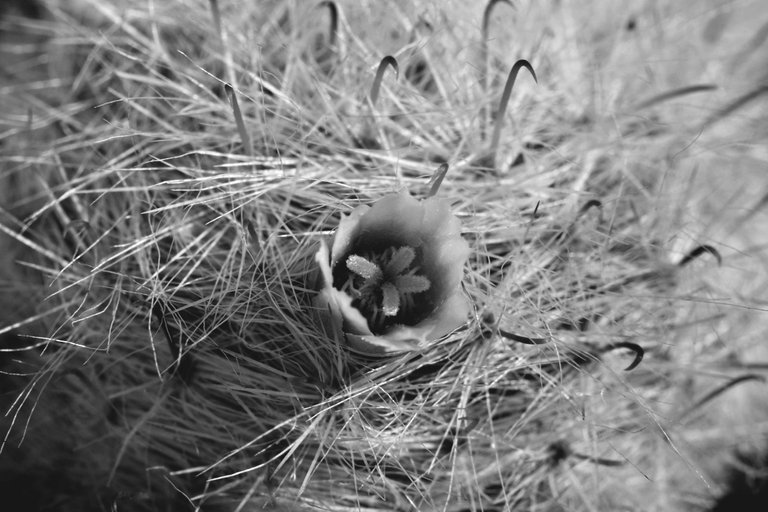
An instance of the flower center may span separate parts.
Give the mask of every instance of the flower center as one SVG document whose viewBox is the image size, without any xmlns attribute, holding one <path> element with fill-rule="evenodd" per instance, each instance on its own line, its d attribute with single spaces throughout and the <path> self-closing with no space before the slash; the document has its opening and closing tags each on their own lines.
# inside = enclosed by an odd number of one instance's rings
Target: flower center
<svg viewBox="0 0 768 512">
<path fill-rule="evenodd" d="M 423 275 L 418 265 L 413 265 L 417 255 L 412 247 L 404 246 L 399 248 L 391 247 L 378 253 L 353 254 L 347 257 L 346 264 L 349 274 L 341 290 L 353 296 L 354 304 L 369 321 L 371 329 L 375 332 L 394 320 L 402 320 L 404 315 L 414 309 L 414 296 L 428 290 L 431 284 L 428 278 Z"/>
</svg>

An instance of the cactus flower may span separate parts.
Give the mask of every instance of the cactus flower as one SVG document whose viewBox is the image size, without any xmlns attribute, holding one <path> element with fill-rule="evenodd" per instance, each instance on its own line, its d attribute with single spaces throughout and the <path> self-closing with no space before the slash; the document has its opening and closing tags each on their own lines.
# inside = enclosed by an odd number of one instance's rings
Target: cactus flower
<svg viewBox="0 0 768 512">
<path fill-rule="evenodd" d="M 419 201 L 406 191 L 384 197 L 371 206 L 361 205 L 341 219 L 330 248 L 323 241 L 315 257 L 321 271 L 322 285 L 315 303 L 329 316 L 331 329 L 343 334 L 352 349 L 361 353 L 376 354 L 417 349 L 427 342 L 443 336 L 466 322 L 469 306 L 460 286 L 470 249 L 460 234 L 460 221 L 451 212 L 447 201 L 433 197 Z"/>
</svg>

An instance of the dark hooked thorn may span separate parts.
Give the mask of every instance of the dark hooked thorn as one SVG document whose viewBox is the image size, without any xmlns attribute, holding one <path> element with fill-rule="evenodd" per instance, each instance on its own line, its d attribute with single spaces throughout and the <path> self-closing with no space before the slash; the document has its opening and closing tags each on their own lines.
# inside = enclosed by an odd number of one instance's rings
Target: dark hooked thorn
<svg viewBox="0 0 768 512">
<path fill-rule="evenodd" d="M 635 354 L 634 360 L 623 370 L 625 371 L 630 371 L 637 367 L 643 359 L 644 355 L 644 349 L 639 345 L 635 343 L 629 342 L 617 342 L 609 345 L 603 349 L 603 354 L 613 350 L 621 348 L 632 350 Z"/>
<path fill-rule="evenodd" d="M 695 248 L 682 258 L 678 264 L 678 266 L 682 267 L 689 263 L 701 255 L 705 253 L 709 253 L 717 260 L 718 266 L 722 266 L 722 258 L 719 252 L 713 247 L 709 245 L 701 245 Z"/>
</svg>

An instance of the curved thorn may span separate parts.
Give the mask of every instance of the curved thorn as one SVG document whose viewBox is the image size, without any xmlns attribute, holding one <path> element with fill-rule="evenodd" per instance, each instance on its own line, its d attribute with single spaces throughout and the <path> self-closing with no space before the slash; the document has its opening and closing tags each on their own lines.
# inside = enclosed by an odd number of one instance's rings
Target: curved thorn
<svg viewBox="0 0 768 512">
<path fill-rule="evenodd" d="M 595 199 L 593 199 L 588 201 L 581 207 L 573 220 L 569 229 L 573 229 L 579 219 L 588 211 L 593 208 L 597 208 L 598 210 L 602 210 L 602 202 Z"/>
<path fill-rule="evenodd" d="M 481 62 L 483 74 L 481 78 L 482 82 L 483 92 L 488 95 L 489 85 L 489 59 L 488 44 L 490 28 L 490 17 L 494 7 L 499 3 L 505 3 L 514 9 L 514 4 L 509 0 L 489 0 L 484 11 L 481 29 Z M 486 112 L 486 108 L 483 106 L 480 113 L 481 125 L 481 139 L 485 139 L 485 129 L 488 122 Z"/>
<path fill-rule="evenodd" d="M 498 146 L 504 117 L 514 84 L 520 69 L 525 68 L 530 72 L 535 82 L 538 83 L 535 72 L 530 63 L 524 59 L 520 59 L 515 63 L 510 71 L 502 96 L 497 113 L 495 126 L 490 147 L 490 154 L 494 159 Z"/>
<path fill-rule="evenodd" d="M 532 221 L 537 219 L 538 217 L 538 212 L 540 205 L 540 200 L 537 200 L 537 201 L 531 214 L 530 213 L 531 219 Z"/>
<path fill-rule="evenodd" d="M 549 463 L 553 466 L 559 465 L 559 464 L 567 459 L 571 456 L 572 452 L 571 448 L 567 441 L 561 439 L 553 442 L 548 445 L 547 448 Z"/>
<path fill-rule="evenodd" d="M 449 167 L 447 163 L 442 163 L 439 167 L 434 173 L 429 183 L 431 187 L 426 197 L 431 197 L 437 194 L 440 187 L 447 172 Z"/>
<path fill-rule="evenodd" d="M 221 41 L 223 37 L 220 9 L 219 10 L 218 0 L 209 0 L 211 11 L 215 29 Z"/>
<path fill-rule="evenodd" d="M 482 31 L 483 41 L 488 41 L 489 31 L 490 18 L 492 11 L 496 4 L 501 3 L 505 3 L 514 9 L 514 4 L 509 0 L 489 0 L 484 11 L 482 25 Z"/>
<path fill-rule="evenodd" d="M 603 353 L 605 353 L 616 349 L 621 348 L 632 350 L 635 354 L 635 358 L 623 371 L 630 371 L 637 367 L 643 360 L 645 351 L 641 346 L 635 343 L 629 342 L 617 342 L 609 345 L 603 349 Z"/>
<path fill-rule="evenodd" d="M 546 338 L 533 338 L 517 335 L 513 333 L 500 329 L 499 328 L 498 333 L 503 337 L 509 339 L 513 341 L 529 345 L 539 345 L 546 344 L 551 342 L 551 340 Z"/>
<path fill-rule="evenodd" d="M 537 200 L 536 204 L 531 214 L 530 213 L 530 218 L 523 233 L 521 241 L 525 242 L 528 238 L 529 234 L 534 222 L 538 219 L 538 211 L 540 206 L 540 202 L 541 201 Z"/>
<path fill-rule="evenodd" d="M 725 107 L 708 118 L 701 125 L 700 131 L 729 115 L 764 94 L 768 94 L 768 84 L 763 84 L 733 101 Z"/>
<path fill-rule="evenodd" d="M 641 102 L 634 107 L 634 110 L 640 110 L 677 97 L 702 92 L 717 90 L 718 86 L 711 84 L 700 84 L 698 85 L 688 86 L 661 93 Z"/>
<path fill-rule="evenodd" d="M 232 55 L 230 47 L 227 43 L 227 37 L 223 28 L 220 8 L 218 0 L 209 0 L 214 25 L 219 41 L 219 43 L 222 47 L 224 55 L 224 59 L 223 60 L 228 81 L 232 84 L 237 84 Z"/>
<path fill-rule="evenodd" d="M 683 413 L 681 414 L 679 419 L 682 419 L 734 386 L 744 382 L 758 380 L 756 381 L 765 382 L 765 378 L 761 375 L 755 374 L 746 374 L 734 378 L 722 385 L 709 392 L 699 399 Z"/>
<path fill-rule="evenodd" d="M 580 209 L 577 217 L 579 217 L 585 213 L 592 208 L 602 209 L 602 202 L 595 199 L 593 199 L 586 202 Z"/>
<path fill-rule="evenodd" d="M 319 4 L 318 8 L 327 7 L 330 15 L 329 32 L 329 41 L 328 46 L 332 48 L 336 45 L 337 40 L 338 22 L 338 7 L 334 1 L 330 0 L 325 0 Z"/>
<path fill-rule="evenodd" d="M 399 69 L 397 61 L 393 56 L 387 54 L 381 61 L 378 67 L 370 92 L 370 99 L 372 104 L 375 105 L 377 101 L 383 76 L 387 66 L 391 66 L 395 72 L 396 78 L 399 77 Z"/>
<path fill-rule="evenodd" d="M 719 252 L 712 246 L 704 244 L 706 245 L 701 245 L 695 248 L 683 257 L 678 264 L 681 268 L 704 253 L 708 253 L 715 257 L 719 266 L 723 265 L 722 264 L 722 258 Z"/>
<path fill-rule="evenodd" d="M 587 455 L 575 452 L 572 452 L 570 455 L 578 459 L 588 461 L 600 465 L 608 467 L 616 467 L 625 465 L 626 461 L 612 459 L 608 459 L 604 458 Z"/>
<path fill-rule="evenodd" d="M 253 149 L 250 137 L 246 128 L 242 114 L 238 102 L 236 93 L 230 84 L 225 84 L 225 93 L 229 96 L 234 117 L 236 124 L 246 155 L 251 157 L 253 154 Z"/>
</svg>

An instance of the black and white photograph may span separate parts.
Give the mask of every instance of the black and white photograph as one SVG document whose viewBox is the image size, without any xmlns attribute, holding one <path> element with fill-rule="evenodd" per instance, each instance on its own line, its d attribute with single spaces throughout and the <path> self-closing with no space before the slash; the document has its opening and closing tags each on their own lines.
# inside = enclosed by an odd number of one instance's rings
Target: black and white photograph
<svg viewBox="0 0 768 512">
<path fill-rule="evenodd" d="M 768 510 L 768 5 L 762 0 L 467 0 L 0 0 L 0 511 L 11 512 L 761 512 Z"/>
</svg>

